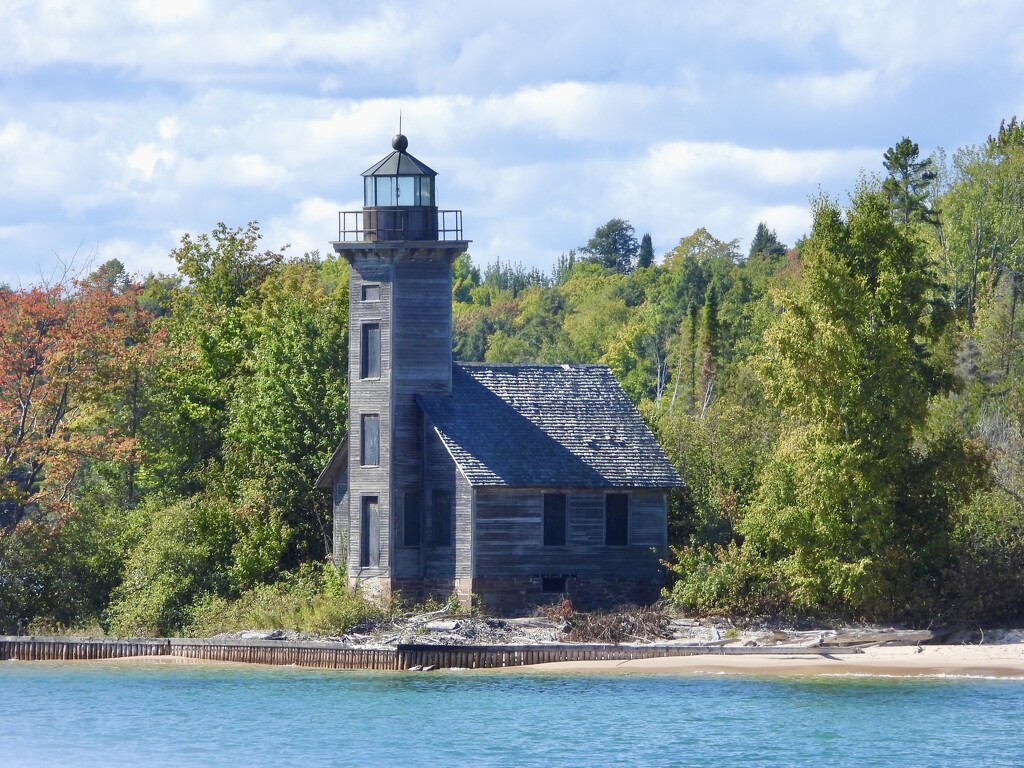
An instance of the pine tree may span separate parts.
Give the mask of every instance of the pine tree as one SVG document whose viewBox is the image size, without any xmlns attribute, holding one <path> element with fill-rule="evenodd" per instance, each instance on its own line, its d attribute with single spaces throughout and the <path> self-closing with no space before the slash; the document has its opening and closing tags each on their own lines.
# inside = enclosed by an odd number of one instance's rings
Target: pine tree
<svg viewBox="0 0 1024 768">
<path fill-rule="evenodd" d="M 641 239 L 637 260 L 637 266 L 642 269 L 649 267 L 653 264 L 654 256 L 652 241 L 650 233 L 645 233 Z"/>
<path fill-rule="evenodd" d="M 932 192 L 931 188 L 938 176 L 932 168 L 932 159 L 919 160 L 919 145 L 905 136 L 896 146 L 888 149 L 884 154 L 883 164 L 889 174 L 883 183 L 882 190 L 889 200 L 895 219 L 906 226 L 914 222 L 935 223 L 938 215 L 930 205 Z"/>
</svg>

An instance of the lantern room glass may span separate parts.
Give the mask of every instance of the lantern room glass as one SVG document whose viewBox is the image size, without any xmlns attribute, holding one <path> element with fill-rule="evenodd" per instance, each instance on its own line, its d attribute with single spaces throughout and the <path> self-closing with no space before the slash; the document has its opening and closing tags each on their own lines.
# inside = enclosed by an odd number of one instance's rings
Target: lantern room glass
<svg viewBox="0 0 1024 768">
<path fill-rule="evenodd" d="M 434 203 L 434 191 L 433 178 L 426 176 L 366 176 L 364 180 L 364 207 L 384 207 L 409 206 L 432 207 Z"/>
</svg>

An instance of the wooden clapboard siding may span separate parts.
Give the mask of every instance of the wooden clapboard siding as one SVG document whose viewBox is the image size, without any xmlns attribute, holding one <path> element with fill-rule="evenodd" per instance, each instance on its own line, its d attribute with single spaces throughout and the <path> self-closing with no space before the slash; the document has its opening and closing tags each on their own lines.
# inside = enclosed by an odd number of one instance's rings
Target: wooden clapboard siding
<svg viewBox="0 0 1024 768">
<path fill-rule="evenodd" d="M 424 576 L 428 578 L 456 578 L 456 555 L 460 548 L 460 538 L 466 534 L 457 527 L 453 534 L 451 546 L 434 546 L 435 539 L 433 507 L 435 491 L 444 491 L 450 494 L 456 523 L 460 522 L 457 507 L 457 488 L 456 467 L 440 440 L 432 431 L 425 432 L 425 444 L 423 473 L 424 477 Z"/>
<path fill-rule="evenodd" d="M 455 543 L 456 553 L 455 576 L 459 578 L 470 578 L 473 573 L 474 551 L 474 496 L 473 489 L 464 475 L 455 468 L 454 461 L 451 465 L 455 471 L 456 490 L 453 499 L 455 506 Z"/>
<path fill-rule="evenodd" d="M 335 565 L 348 568 L 348 547 L 350 523 L 350 511 L 348 487 L 348 471 L 341 471 L 335 481 L 333 491 L 333 549 Z"/>
<path fill-rule="evenodd" d="M 451 368 L 451 275 L 449 250 L 425 250 L 396 252 L 393 265 L 392 335 L 392 426 L 391 483 L 394 512 L 390 515 L 394 539 L 392 575 L 396 578 L 423 576 L 424 560 L 423 542 L 419 548 L 405 547 L 402 542 L 404 497 L 407 492 L 419 491 L 421 516 L 429 518 L 431 499 L 429 489 L 424 489 L 423 474 L 424 467 L 422 417 L 414 396 L 422 392 L 446 392 L 450 390 Z M 426 526 L 421 525 L 423 540 L 428 542 Z"/>
<path fill-rule="evenodd" d="M 353 579 L 388 576 L 391 564 L 391 526 L 386 523 L 391 518 L 390 461 L 392 450 L 392 371 L 393 353 L 391 311 L 393 300 L 393 271 L 391 259 L 384 255 L 370 252 L 352 260 L 350 275 L 349 433 L 348 552 L 348 573 Z M 378 501 L 380 560 L 376 567 L 360 568 L 361 516 L 362 498 L 374 495 Z M 368 322 L 380 323 L 380 356 L 379 379 L 362 379 L 360 375 L 362 360 L 362 326 Z M 379 413 L 379 464 L 375 467 L 361 467 L 361 414 Z M 379 301 L 362 301 L 362 289 L 367 283 L 380 285 Z"/>
<path fill-rule="evenodd" d="M 667 495 L 663 492 L 654 492 L 647 490 L 636 490 L 631 493 L 629 505 L 629 534 L 630 544 L 635 546 L 654 547 L 665 556 L 667 555 Z"/>
<path fill-rule="evenodd" d="M 488 578 L 559 574 L 572 575 L 581 579 L 626 578 L 650 579 L 660 575 L 660 560 L 664 555 L 664 492 L 621 490 L 630 494 L 630 545 L 623 547 L 604 547 L 604 490 L 536 489 L 482 487 L 475 490 L 474 575 Z M 543 493 L 564 492 L 568 495 L 568 533 L 566 546 L 544 546 L 542 535 Z"/>
</svg>

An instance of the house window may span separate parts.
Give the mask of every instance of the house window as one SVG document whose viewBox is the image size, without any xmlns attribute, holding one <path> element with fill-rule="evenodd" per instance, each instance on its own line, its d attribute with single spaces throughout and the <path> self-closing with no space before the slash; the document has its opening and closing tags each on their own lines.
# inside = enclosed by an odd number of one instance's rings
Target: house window
<svg viewBox="0 0 1024 768">
<path fill-rule="evenodd" d="M 362 414 L 360 421 L 360 466 L 377 466 L 380 462 L 380 438 L 379 415 L 375 414 Z"/>
<path fill-rule="evenodd" d="M 628 546 L 628 504 L 629 498 L 627 494 L 606 494 L 605 499 L 605 546 Z"/>
<path fill-rule="evenodd" d="M 566 510 L 566 493 L 552 493 L 543 495 L 543 546 L 564 546 L 566 542 L 566 525 L 567 521 Z"/>
<path fill-rule="evenodd" d="M 360 541 L 359 564 L 361 568 L 379 566 L 380 554 L 378 497 L 374 496 L 362 497 L 362 503 L 360 525 Z"/>
<path fill-rule="evenodd" d="M 403 545 L 409 547 L 418 547 L 421 542 L 421 509 L 419 492 L 407 492 L 404 497 L 404 516 Z"/>
<path fill-rule="evenodd" d="M 380 378 L 381 339 L 379 323 L 366 323 L 362 325 L 361 332 L 360 379 Z"/>
<path fill-rule="evenodd" d="M 436 490 L 432 493 L 433 509 L 433 542 L 435 547 L 452 546 L 452 535 L 453 521 L 451 497 L 451 492 Z"/>
<path fill-rule="evenodd" d="M 567 577 L 563 575 L 559 576 L 543 576 L 541 579 L 541 592 L 545 594 L 564 594 L 567 590 Z"/>
<path fill-rule="evenodd" d="M 371 301 L 380 301 L 380 284 L 367 284 L 362 286 L 362 301 L 366 302 Z"/>
</svg>

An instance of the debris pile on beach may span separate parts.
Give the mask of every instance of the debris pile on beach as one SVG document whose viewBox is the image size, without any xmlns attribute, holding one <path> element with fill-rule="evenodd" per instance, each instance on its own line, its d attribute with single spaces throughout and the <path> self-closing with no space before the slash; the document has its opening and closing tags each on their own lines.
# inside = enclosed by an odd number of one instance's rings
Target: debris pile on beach
<svg viewBox="0 0 1024 768">
<path fill-rule="evenodd" d="M 287 630 L 252 630 L 219 634 L 215 639 L 252 640 L 310 640 L 339 643 L 351 648 L 388 648 L 403 644 L 442 645 L 528 645 L 562 643 L 737 645 L 749 647 L 837 647 L 910 646 L 929 644 L 999 644 L 1024 642 L 1024 630 L 918 630 L 876 626 L 796 628 L 773 621 L 738 621 L 717 617 L 678 617 L 656 609 L 633 607 L 605 613 L 576 613 L 569 610 L 546 610 L 539 615 L 525 618 L 505 618 L 453 615 L 448 608 L 436 611 L 392 616 L 373 623 L 360 625 L 339 636 L 318 636 Z"/>
</svg>

